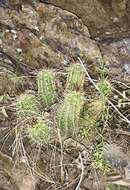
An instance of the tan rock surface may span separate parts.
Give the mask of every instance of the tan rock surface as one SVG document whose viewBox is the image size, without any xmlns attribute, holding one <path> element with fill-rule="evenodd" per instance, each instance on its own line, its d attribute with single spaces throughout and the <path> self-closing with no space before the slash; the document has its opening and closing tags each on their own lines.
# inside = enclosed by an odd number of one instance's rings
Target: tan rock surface
<svg viewBox="0 0 130 190">
<path fill-rule="evenodd" d="M 51 3 L 62 8 L 67 10 L 75 14 L 81 18 L 83 22 L 88 28 L 92 37 L 99 37 L 103 38 L 109 36 L 117 37 L 121 37 L 130 36 L 130 1 L 128 0 L 48 0 L 47 2 Z"/>
</svg>

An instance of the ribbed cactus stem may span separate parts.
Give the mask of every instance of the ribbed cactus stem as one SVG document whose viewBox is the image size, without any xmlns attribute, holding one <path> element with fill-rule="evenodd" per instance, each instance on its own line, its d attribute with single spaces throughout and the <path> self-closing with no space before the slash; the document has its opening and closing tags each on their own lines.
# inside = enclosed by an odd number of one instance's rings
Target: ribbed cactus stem
<svg viewBox="0 0 130 190">
<path fill-rule="evenodd" d="M 69 134 L 70 135 L 74 134 L 78 131 L 78 127 L 80 115 L 81 110 L 83 106 L 84 100 L 84 98 L 82 94 L 78 92 L 73 91 L 66 95 L 66 96 L 63 102 L 63 103 L 60 108 L 58 114 L 59 114 L 58 117 L 59 126 L 61 129 L 61 130 L 65 132 L 65 135 Z"/>
<path fill-rule="evenodd" d="M 73 91 L 74 90 L 82 90 L 83 88 L 85 76 L 85 73 L 82 66 L 79 64 L 76 64 L 72 65 L 69 69 L 69 70 L 67 78 L 67 82 L 66 89 L 69 90 Z"/>
<path fill-rule="evenodd" d="M 43 70 L 39 72 L 37 77 L 38 89 L 38 94 L 42 103 L 44 107 L 48 107 L 55 103 L 57 95 L 56 93 L 55 82 L 55 77 L 53 72 L 49 70 Z"/>
</svg>

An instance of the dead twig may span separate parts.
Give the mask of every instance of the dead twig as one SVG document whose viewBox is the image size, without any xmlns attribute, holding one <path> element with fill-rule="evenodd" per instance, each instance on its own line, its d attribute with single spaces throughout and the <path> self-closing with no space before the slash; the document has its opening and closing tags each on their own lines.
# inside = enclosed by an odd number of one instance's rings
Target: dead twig
<svg viewBox="0 0 130 190">
<path fill-rule="evenodd" d="M 60 131 L 57 127 L 58 136 L 61 148 L 61 157 L 60 161 L 61 169 L 61 181 L 65 180 L 64 179 L 64 175 L 63 164 L 63 146 L 61 136 Z"/>
<path fill-rule="evenodd" d="M 130 136 L 130 131 L 126 131 L 118 129 L 117 128 L 116 133 L 123 135 L 125 135 Z"/>
<path fill-rule="evenodd" d="M 81 184 L 83 179 L 84 169 L 84 167 L 81 153 L 79 153 L 79 157 L 81 166 L 81 174 L 80 179 L 76 188 L 75 189 L 75 190 L 79 190 Z"/>
</svg>

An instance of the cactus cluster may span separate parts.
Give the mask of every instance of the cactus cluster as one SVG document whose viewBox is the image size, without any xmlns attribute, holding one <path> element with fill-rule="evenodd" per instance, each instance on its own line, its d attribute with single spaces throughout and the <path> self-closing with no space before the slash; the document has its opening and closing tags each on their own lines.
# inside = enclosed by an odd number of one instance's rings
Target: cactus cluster
<svg viewBox="0 0 130 190">
<path fill-rule="evenodd" d="M 60 129 L 65 132 L 65 135 L 71 135 L 77 132 L 78 126 L 79 125 L 80 113 L 83 107 L 84 99 L 83 94 L 79 93 L 81 92 L 71 91 L 73 92 L 68 93 L 64 99 L 62 104 L 59 109 L 58 116 L 58 121 Z"/>
<path fill-rule="evenodd" d="M 71 66 L 68 73 L 65 92 L 65 96 L 61 104 L 59 105 L 57 115 L 57 120 L 58 126 L 63 134 L 66 136 L 74 135 L 81 132 L 81 136 L 84 136 L 92 130 L 93 126 L 95 126 L 98 116 L 102 110 L 102 105 L 100 100 L 95 101 L 85 107 L 84 102 L 84 96 L 82 92 L 84 83 L 85 75 L 84 71 L 81 65 L 77 64 Z M 40 102 L 43 106 L 43 107 L 48 109 L 56 102 L 57 96 L 55 84 L 55 76 L 52 70 L 42 69 L 44 70 L 39 71 L 37 77 L 38 95 Z M 18 116 L 23 117 L 39 117 L 40 114 L 37 101 L 34 95 L 25 94 L 20 96 L 17 103 L 18 111 Z M 42 117 L 34 126 L 29 129 L 30 137 L 36 141 L 41 143 L 44 142 L 49 142 L 51 135 L 51 129 L 49 125 L 44 120 L 43 122 Z M 101 94 L 108 95 L 110 92 L 110 84 L 106 81 L 100 81 L 97 85 Z"/>
<path fill-rule="evenodd" d="M 41 112 L 39 108 L 39 104 L 42 104 L 44 108 L 48 108 L 53 104 L 55 103 L 57 95 L 56 93 L 55 84 L 55 79 L 54 74 L 52 71 L 44 69 L 45 70 L 40 71 L 37 76 L 38 94 L 38 96 L 40 100 L 40 102 L 38 102 L 36 96 L 29 94 L 23 94 L 19 96 L 16 106 L 17 106 L 17 115 L 19 118 L 23 118 L 28 119 L 28 122 L 32 120 L 34 117 L 37 121 L 38 120 L 36 124 L 29 124 L 27 123 L 29 130 L 28 130 L 30 138 L 34 140 L 35 142 L 40 143 L 45 143 L 49 142 L 52 132 L 51 134 L 52 129 L 51 128 L 46 121 L 43 121 L 42 118 L 42 114 L 40 117 Z"/>
<path fill-rule="evenodd" d="M 83 69 L 79 64 L 78 66 L 77 64 L 70 67 L 67 79 L 66 89 L 69 90 L 69 91 L 64 98 L 63 103 L 59 106 L 58 113 L 58 124 L 60 129 L 65 132 L 66 135 L 70 135 L 74 134 L 78 132 L 79 126 L 80 114 L 83 107 L 84 102 L 84 98 L 83 94 L 79 91 L 83 88 L 84 80 L 84 73 Z M 44 69 L 40 71 L 39 71 L 37 76 L 38 94 L 39 99 L 44 108 L 48 108 L 56 102 L 57 96 L 55 85 L 55 78 L 54 73 L 50 70 Z M 20 96 L 17 103 L 18 111 L 18 115 L 21 117 L 30 117 L 30 118 L 37 115 L 38 117 L 39 110 L 37 104 L 36 97 L 32 95 L 26 94 Z M 49 140 L 50 127 L 42 120 L 40 120 L 36 125 L 29 130 L 31 135 L 29 136 L 37 142 L 38 141 L 42 141 L 43 136 L 46 142 L 48 138 Z"/>
<path fill-rule="evenodd" d="M 48 108 L 50 106 L 55 103 L 57 95 L 56 96 L 55 81 L 55 77 L 53 72 L 49 70 L 43 70 L 39 72 L 37 78 L 38 89 L 38 93 L 41 103 L 42 101 L 43 106 Z"/>
<path fill-rule="evenodd" d="M 69 70 L 67 78 L 66 89 L 71 91 L 76 90 L 82 90 L 83 88 L 85 76 L 85 73 L 82 66 L 79 64 L 76 64 L 72 65 L 69 69 Z"/>
<path fill-rule="evenodd" d="M 39 112 L 38 103 L 35 96 L 30 94 L 24 94 L 20 95 L 17 101 L 17 113 L 18 117 L 26 118 L 31 117 L 38 114 Z"/>
</svg>

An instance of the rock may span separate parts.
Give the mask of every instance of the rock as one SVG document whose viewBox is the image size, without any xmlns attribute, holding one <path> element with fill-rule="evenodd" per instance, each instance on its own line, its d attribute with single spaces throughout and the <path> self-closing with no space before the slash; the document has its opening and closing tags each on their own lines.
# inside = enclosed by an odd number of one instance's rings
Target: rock
<svg viewBox="0 0 130 190">
<path fill-rule="evenodd" d="M 0 7 L 0 21 L 1 29 L 0 27 L 1 40 L 0 47 L 2 51 L 11 57 L 17 62 L 24 63 L 34 68 L 37 68 L 45 66 L 54 67 L 59 67 L 59 65 L 62 67 L 66 61 L 68 62 L 73 60 L 74 57 L 77 57 L 77 55 L 84 55 L 89 61 L 94 62 L 97 57 L 101 57 L 100 52 L 95 42 L 89 38 L 90 36 L 87 27 L 83 25 L 82 21 L 78 19 L 74 14 L 64 11 L 59 8 L 49 5 L 40 3 L 35 5 L 35 10 L 31 5 L 27 4 L 23 4 L 21 9 L 19 11 Z"/>
<path fill-rule="evenodd" d="M 3 189 L 5 186 L 7 189 L 8 190 L 34 190 L 35 184 L 36 186 L 37 179 L 27 168 L 23 163 L 18 165 L 12 161 L 11 157 L 10 157 L 6 155 L 1 152 L 0 153 L 0 166 L 1 170 L 0 177 L 0 184 L 3 185 Z M 2 183 L 1 181 L 2 179 Z M 5 185 L 4 183 L 5 181 Z"/>
<path fill-rule="evenodd" d="M 101 61 L 103 57 L 107 64 L 111 76 L 116 79 L 129 82 L 129 49 L 129 39 L 121 39 L 116 42 L 113 41 L 113 37 L 111 43 L 107 43 L 109 39 L 99 40 L 98 43 L 90 38 L 90 34 L 87 27 L 83 23 L 77 16 L 65 10 L 63 10 L 50 4 L 42 3 L 38 3 L 36 0 L 34 4 L 32 1 L 17 1 L 19 2 L 11 1 L 1 1 L 1 5 L 9 5 L 7 6 L 0 6 L 0 65 L 1 71 L 4 72 L 8 69 L 12 72 L 19 73 L 24 75 L 28 75 L 30 70 L 34 69 L 38 69 L 43 67 L 47 67 L 60 70 L 63 69 L 71 63 L 77 63 L 77 57 L 80 56 L 86 64 L 86 68 L 89 68 L 89 72 L 94 75 L 95 70 L 95 66 L 97 63 L 97 58 Z M 12 3 L 20 4 L 20 7 L 12 8 Z M 126 55 L 120 55 L 119 51 L 127 51 Z M 124 40 L 127 41 L 126 50 L 123 50 L 125 47 L 123 44 L 125 44 Z M 95 15 L 94 19 L 98 20 L 98 15 Z M 92 3 L 90 0 L 89 8 L 91 8 Z M 6 79 L 5 81 L 5 85 L 0 89 L 4 89 L 4 86 L 6 86 Z M 120 50 L 121 43 L 122 45 L 122 50 Z M 85 7 L 87 2 L 83 3 Z M 103 10 L 100 5 L 102 12 Z M 105 18 L 106 20 L 109 18 Z M 98 3 L 97 8 L 98 10 Z M 93 31 L 93 25 L 92 28 Z"/>
<path fill-rule="evenodd" d="M 106 147 L 104 149 L 104 156 L 107 162 L 119 172 L 121 176 L 125 179 L 130 180 L 130 159 L 127 154 L 124 153 L 121 149 L 121 147 L 120 147 L 115 144 L 109 144 L 111 145 L 106 145 Z"/>
<path fill-rule="evenodd" d="M 130 13 L 130 1 L 128 0 L 79 0 L 49 0 L 46 2 L 50 3 L 74 13 L 75 14 L 81 18 L 83 22 L 88 28 L 92 37 L 92 38 L 99 37 L 104 38 L 105 36 L 114 37 L 125 37 L 130 35 Z"/>
<path fill-rule="evenodd" d="M 108 40 L 100 44 L 100 49 L 101 51 L 106 64 L 106 67 L 108 67 L 109 73 L 115 80 L 127 81 L 128 83 L 130 80 L 130 38 L 123 38 L 125 39 L 115 40 L 110 41 Z"/>
</svg>

